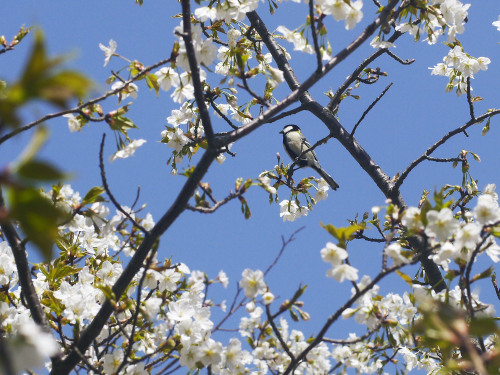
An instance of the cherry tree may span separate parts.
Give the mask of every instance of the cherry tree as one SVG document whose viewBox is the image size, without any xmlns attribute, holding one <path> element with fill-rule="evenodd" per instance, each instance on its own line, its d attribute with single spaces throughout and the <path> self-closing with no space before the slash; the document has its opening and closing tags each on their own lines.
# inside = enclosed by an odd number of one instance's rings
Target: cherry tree
<svg viewBox="0 0 500 375">
<path fill-rule="evenodd" d="M 500 209 L 494 184 L 473 178 L 470 162 L 481 160 L 477 153 L 463 149 L 454 157 L 436 157 L 435 152 L 453 140 L 476 136 L 478 126 L 486 138 L 499 109 L 478 112 L 478 103 L 487 99 L 473 94 L 473 85 L 492 64 L 488 56 L 472 56 L 459 40 L 466 31 L 470 5 L 456 0 L 311 0 L 307 1 L 209 0 L 181 0 L 172 4 L 172 15 L 179 23 L 166 39 L 171 47 L 167 57 L 150 65 L 122 56 L 119 44 L 112 39 L 98 46 L 104 54 L 104 64 L 122 64 L 105 80 L 110 89 L 92 97 L 92 82 L 84 74 L 64 67 L 62 57 L 50 57 L 42 32 L 24 25 L 13 38 L 2 36 L 0 54 L 15 54 L 21 45 L 32 45 L 19 77 L 0 82 L 0 147 L 28 133 L 31 137 L 23 152 L 12 157 L 0 174 L 0 288 L 0 369 L 4 374 L 31 373 L 44 364 L 49 373 L 142 374 L 196 373 L 239 374 L 319 374 L 355 371 L 362 373 L 403 373 L 418 369 L 431 373 L 497 373 L 500 366 L 498 335 L 494 304 L 500 298 L 493 267 L 499 261 Z M 289 295 L 265 281 L 300 230 L 283 239 L 275 260 L 256 269 L 243 265 L 236 292 L 225 302 L 213 288 L 228 285 L 228 276 L 221 270 L 216 276 L 190 269 L 178 253 L 167 259 L 161 254 L 162 238 L 185 211 L 211 215 L 226 205 L 238 206 L 247 220 L 251 215 L 248 191 L 258 190 L 261 197 L 276 206 L 276 220 L 295 222 L 329 201 L 333 192 L 323 178 L 301 177 L 296 160 L 283 159 L 278 153 L 276 166 L 260 166 L 260 174 L 237 179 L 228 194 L 221 198 L 207 172 L 238 156 L 232 149 L 271 123 L 293 123 L 294 116 L 306 112 L 329 133 L 304 149 L 300 156 L 338 143 L 386 200 L 375 200 L 365 214 L 349 218 L 345 225 L 321 224 L 329 240 L 316 253 L 327 265 L 326 277 L 351 292 L 346 299 L 326 308 L 328 316 L 316 332 L 303 332 L 300 322 L 311 319 L 302 299 L 308 292 L 302 285 Z M 389 73 L 375 66 L 383 56 L 409 69 L 414 61 L 396 55 L 398 43 L 408 38 L 431 49 L 444 42 L 449 52 L 429 70 L 427 79 L 441 79 L 444 88 L 469 115 L 458 124 L 443 130 L 438 139 L 429 139 L 427 148 L 395 176 L 388 175 L 357 137 L 369 112 L 380 107 L 392 84 L 382 87 L 354 125 L 343 123 L 343 108 L 369 87 L 378 87 Z M 183 180 L 171 204 L 158 219 L 152 217 L 139 194 L 130 208 L 119 201 L 107 174 L 110 163 L 133 156 L 138 149 L 149 147 L 133 120 L 133 103 L 141 94 L 167 98 L 174 106 L 157 138 L 169 151 L 165 159 L 173 181 Z M 81 194 L 68 185 L 66 173 L 42 158 L 40 149 L 48 137 L 47 127 L 57 118 L 65 118 L 70 132 L 84 132 L 93 124 L 107 130 L 100 140 L 99 163 L 100 184 Z M 415 170 L 433 163 L 454 167 L 459 179 L 431 191 L 419 186 L 420 200 L 405 200 L 404 189 Z M 363 275 L 348 252 L 356 242 L 377 247 L 381 262 Z M 333 339 L 335 327 L 345 318 L 363 327 L 364 334 Z M 273 17 L 281 8 L 300 9 L 304 24 L 297 28 Z M 325 77 L 343 62 L 349 63 L 350 74 L 333 90 Z M 59 109 L 27 123 L 25 110 L 35 103 Z M 408 289 L 402 293 L 380 291 L 381 281 L 403 279 Z M 291 55 L 305 55 L 309 63 L 308 77 L 300 80 Z M 353 41 L 342 45 L 331 30 L 341 25 Z M 116 148 L 110 157 L 105 156 L 106 134 L 114 136 Z M 480 284 L 491 300 L 483 300 L 475 286 Z M 223 311 L 220 320 L 212 318 L 215 309 Z M 44 259 L 30 267 L 34 255 Z M 344 222 L 333 213 L 330 222 Z M 500 29 L 500 18 L 490 27 Z M 314 95 L 316 87 L 326 94 Z"/>
</svg>

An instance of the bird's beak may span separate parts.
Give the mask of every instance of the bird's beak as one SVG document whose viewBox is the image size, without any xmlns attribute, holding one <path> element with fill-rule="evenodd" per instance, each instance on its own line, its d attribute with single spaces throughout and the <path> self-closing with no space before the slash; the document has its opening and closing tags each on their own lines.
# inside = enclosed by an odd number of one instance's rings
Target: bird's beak
<svg viewBox="0 0 500 375">
<path fill-rule="evenodd" d="M 284 134 L 284 131 L 283 130 L 278 133 L 280 134 Z"/>
</svg>

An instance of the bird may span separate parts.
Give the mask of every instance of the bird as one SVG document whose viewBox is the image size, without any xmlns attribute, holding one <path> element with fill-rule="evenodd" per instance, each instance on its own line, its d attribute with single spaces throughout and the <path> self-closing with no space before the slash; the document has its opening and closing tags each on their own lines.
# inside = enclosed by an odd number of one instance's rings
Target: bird
<svg viewBox="0 0 500 375">
<path fill-rule="evenodd" d="M 338 183 L 322 168 L 318 160 L 316 153 L 312 150 L 305 153 L 296 161 L 297 158 L 305 151 L 312 147 L 305 137 L 302 133 L 300 127 L 294 124 L 284 125 L 283 131 L 278 132 L 283 135 L 283 145 L 286 152 L 293 161 L 295 161 L 299 168 L 305 167 L 309 167 L 315 170 L 328 184 L 333 190 L 337 190 L 339 187 Z"/>
</svg>

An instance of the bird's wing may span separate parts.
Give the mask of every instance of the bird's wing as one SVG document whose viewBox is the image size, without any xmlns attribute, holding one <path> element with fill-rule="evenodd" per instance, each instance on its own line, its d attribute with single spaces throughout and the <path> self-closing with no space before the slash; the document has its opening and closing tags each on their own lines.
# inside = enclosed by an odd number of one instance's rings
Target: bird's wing
<svg viewBox="0 0 500 375">
<path fill-rule="evenodd" d="M 304 137 L 302 141 L 301 153 L 311 148 L 312 147 L 305 137 Z M 314 150 L 312 150 L 303 155 L 301 159 L 306 159 L 311 156 L 312 156 L 315 161 L 318 162 L 319 162 L 316 154 Z"/>
</svg>

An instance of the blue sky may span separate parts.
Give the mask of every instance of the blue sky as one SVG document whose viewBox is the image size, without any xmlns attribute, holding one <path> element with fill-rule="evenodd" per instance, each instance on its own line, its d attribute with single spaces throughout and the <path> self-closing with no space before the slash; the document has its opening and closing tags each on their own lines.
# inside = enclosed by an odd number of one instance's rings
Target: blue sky
<svg viewBox="0 0 500 375">
<path fill-rule="evenodd" d="M 230 277 L 230 288 L 213 296 L 215 300 L 230 299 L 244 268 L 267 268 L 281 247 L 281 236 L 287 237 L 300 227 L 306 226 L 289 246 L 280 262 L 266 280 L 274 293 L 283 300 L 290 297 L 300 284 L 308 284 L 309 288 L 304 296 L 305 308 L 312 316 L 311 322 L 301 326 L 306 335 L 316 332 L 326 317 L 338 308 L 350 293 L 350 286 L 324 277 L 328 266 L 321 261 L 319 252 L 331 238 L 320 226 L 320 222 L 341 226 L 375 206 L 384 205 L 385 197 L 340 144 L 333 139 L 316 150 L 322 165 L 340 183 L 340 190 L 330 193 L 328 200 L 320 202 L 309 215 L 294 222 L 281 222 L 278 204 L 269 205 L 267 194 L 255 187 L 246 194 L 252 213 L 251 220 L 244 220 L 237 202 L 229 203 L 211 216 L 186 211 L 162 238 L 159 257 L 169 257 L 187 264 L 190 268 L 204 270 L 213 278 L 221 268 Z M 389 73 L 376 84 L 357 89 L 360 100 L 347 99 L 342 103 L 339 118 L 344 127 L 350 130 L 368 106 L 391 81 L 394 85 L 376 107 L 370 112 L 356 132 L 358 141 L 389 176 L 394 176 L 449 131 L 465 123 L 469 119 L 466 97 L 444 92 L 446 78 L 431 76 L 428 68 L 440 62 L 450 49 L 442 43 L 430 46 L 423 42 L 414 42 L 410 36 L 402 36 L 393 52 L 404 59 L 417 59 L 413 65 L 403 66 L 385 55 L 371 65 Z M 97 45 L 115 39 L 119 54 L 149 65 L 169 56 L 174 37 L 172 31 L 180 20 L 171 17 L 181 11 L 176 1 L 146 1 L 141 8 L 131 1 L 94 1 L 74 2 L 13 1 L 2 4 L 3 19 L 0 31 L 9 40 L 23 24 L 43 29 L 50 53 L 71 56 L 67 66 L 84 72 L 96 82 L 95 97 L 106 90 L 104 79 L 124 65 L 118 58 L 103 68 L 104 55 Z M 140 202 L 157 220 L 174 199 L 185 178 L 172 176 L 166 162 L 170 155 L 168 147 L 158 141 L 171 110 L 178 107 L 164 91 L 158 98 L 143 85 L 139 85 L 139 96 L 129 114 L 140 129 L 130 132 L 131 138 L 143 138 L 148 141 L 132 158 L 105 164 L 111 188 L 122 205 L 131 205 L 138 187 L 142 187 Z M 288 119 L 264 126 L 232 147 L 237 157 L 228 157 L 223 165 L 213 165 L 205 179 L 210 182 L 216 197 L 222 198 L 233 188 L 236 177 L 255 178 L 261 171 L 275 167 L 277 151 L 288 162 L 278 133 L 287 122 L 299 124 L 311 143 L 326 135 L 328 131 L 312 115 L 302 112 Z M 92 124 L 79 133 L 70 133 L 64 118 L 47 122 L 51 137 L 42 155 L 75 176 L 69 183 L 83 194 L 92 187 L 101 184 L 98 167 L 98 150 L 102 133 L 108 133 L 106 155 L 114 152 L 113 136 L 104 123 Z M 498 106 L 498 88 L 500 69 L 500 34 L 491 24 L 500 15 L 500 3 L 496 0 L 472 2 L 465 34 L 459 37 L 465 50 L 475 57 L 486 56 L 492 60 L 488 71 L 479 73 L 472 83 L 474 94 L 485 98 L 476 104 L 476 115 Z M 480 163 L 470 160 L 472 176 L 478 178 L 481 190 L 488 183 L 500 184 L 498 168 L 498 119 L 492 119 L 490 134 L 481 137 L 481 126 L 471 127 L 468 138 L 460 134 L 437 151 L 435 157 L 456 157 L 462 148 L 478 153 L 482 159 Z M 417 205 L 422 189 L 432 190 L 446 184 L 461 184 L 461 172 L 447 164 L 426 162 L 415 168 L 401 190 L 408 205 Z M 323 93 L 336 88 L 373 49 L 366 44 L 330 73 L 310 91 L 325 106 L 329 100 Z M 355 241 L 348 247 L 351 263 L 363 274 L 375 275 L 381 265 L 381 247 Z M 282 24 L 293 30 L 304 22 L 308 10 L 304 4 L 284 3 L 274 17 L 269 17 L 266 4 L 261 4 L 259 12 L 271 30 Z M 329 16 L 326 23 L 334 54 L 354 39 L 373 16 L 373 2 L 366 0 L 364 8 L 365 20 L 349 33 Z M 0 56 L 0 78 L 10 81 L 18 76 L 32 41 L 27 39 L 15 51 Z M 294 53 L 290 44 L 282 43 L 294 55 L 290 62 L 299 78 L 305 80 L 315 67 L 315 56 Z M 0 155 L 0 166 L 4 167 L 15 158 L 29 138 L 29 133 L 4 143 Z M 362 327 L 342 322 L 333 326 L 329 337 L 340 338 L 353 331 L 363 334 Z M 56 109 L 37 104 L 24 113 L 24 124 Z M 405 291 L 405 284 L 396 277 L 381 284 L 383 293 Z M 492 301 L 492 291 L 488 284 L 482 284 L 483 299 Z M 228 131 L 224 122 L 213 116 L 215 131 Z M 275 93 L 278 99 L 284 98 L 288 91 L 284 83 Z M 102 104 L 105 111 L 115 109 L 116 101 L 112 99 Z M 312 170 L 295 172 L 299 176 L 315 175 Z M 279 190 L 280 200 L 288 198 L 288 190 Z M 474 268 L 478 272 L 486 268 L 479 264 Z"/>
</svg>

